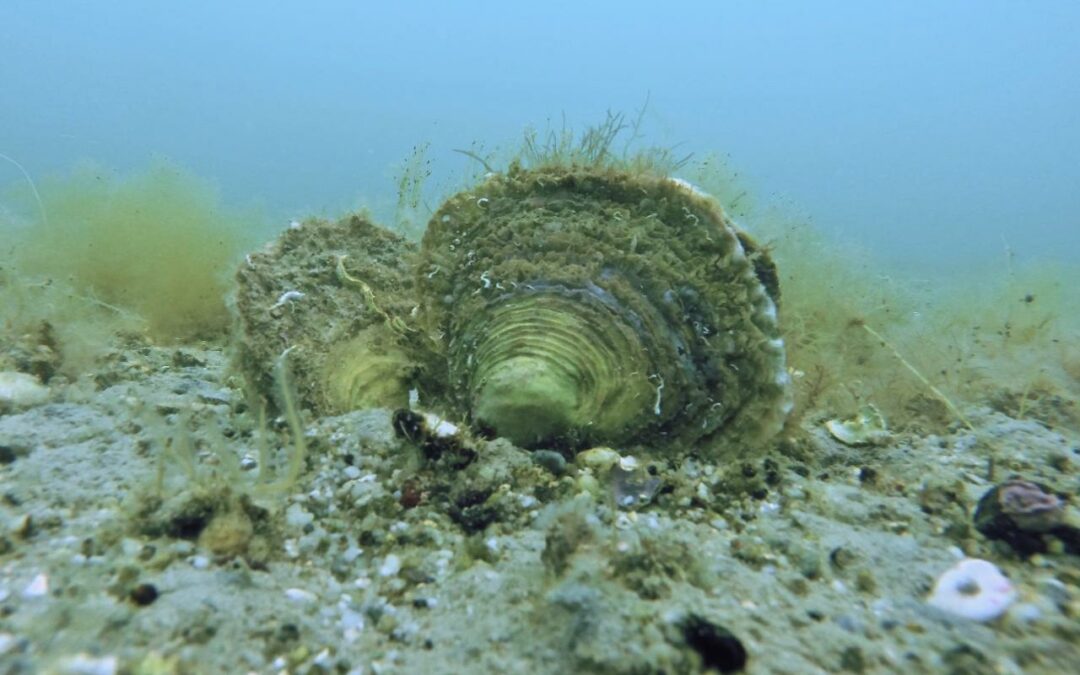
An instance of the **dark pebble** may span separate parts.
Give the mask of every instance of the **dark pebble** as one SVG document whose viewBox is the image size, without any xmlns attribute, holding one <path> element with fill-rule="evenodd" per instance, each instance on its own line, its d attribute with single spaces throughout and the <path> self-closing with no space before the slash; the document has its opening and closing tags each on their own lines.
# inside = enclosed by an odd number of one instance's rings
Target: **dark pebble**
<svg viewBox="0 0 1080 675">
<path fill-rule="evenodd" d="M 699 616 L 692 614 L 684 620 L 681 626 L 684 640 L 701 658 L 703 666 L 707 669 L 714 669 L 722 673 L 731 673 L 741 671 L 746 665 L 748 656 L 745 648 L 739 639 L 726 629 Z"/>
<path fill-rule="evenodd" d="M 158 598 L 159 594 L 156 588 L 153 584 L 146 583 L 137 585 L 130 593 L 130 598 L 137 606 L 147 606 L 151 604 Z"/>
<path fill-rule="evenodd" d="M 556 476 L 561 476 L 565 472 L 567 463 L 565 458 L 560 453 L 550 450 L 536 450 L 531 453 L 531 457 L 533 462 Z"/>
</svg>

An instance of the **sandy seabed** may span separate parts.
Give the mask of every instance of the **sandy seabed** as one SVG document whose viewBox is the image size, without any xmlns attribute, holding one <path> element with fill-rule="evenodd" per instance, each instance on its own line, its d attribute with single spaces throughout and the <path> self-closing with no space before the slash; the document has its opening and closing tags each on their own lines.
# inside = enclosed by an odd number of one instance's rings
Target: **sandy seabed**
<svg viewBox="0 0 1080 675">
<path fill-rule="evenodd" d="M 74 384 L 54 383 L 46 403 L 0 415 L 0 673 L 112 673 L 273 672 L 326 673 L 672 673 L 738 669 L 743 649 L 748 673 L 1062 673 L 1080 661 L 1080 560 L 1049 541 L 1046 552 L 1025 557 L 973 530 L 970 516 L 981 495 L 1014 473 L 1074 495 L 1080 436 L 986 408 L 965 409 L 975 431 L 958 424 L 944 435 L 896 434 L 883 446 L 849 447 L 834 441 L 814 416 L 805 418 L 801 438 L 735 465 L 641 453 L 634 457 L 644 476 L 522 451 L 503 441 L 467 441 L 477 457 L 429 457 L 393 432 L 390 411 L 372 410 L 306 421 L 306 471 L 284 490 L 267 484 L 285 471 L 290 445 L 284 423 L 275 427 L 270 452 L 260 454 L 255 422 L 220 350 L 129 344 Z M 964 556 L 990 560 L 1010 578 L 1018 597 L 1005 615 L 987 624 L 950 616 L 924 601 L 937 577 Z"/>
</svg>

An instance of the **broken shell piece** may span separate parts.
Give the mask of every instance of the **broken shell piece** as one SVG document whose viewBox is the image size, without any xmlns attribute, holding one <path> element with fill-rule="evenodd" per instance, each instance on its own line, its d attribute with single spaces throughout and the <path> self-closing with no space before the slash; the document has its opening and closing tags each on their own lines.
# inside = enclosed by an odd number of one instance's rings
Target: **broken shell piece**
<svg viewBox="0 0 1080 675">
<path fill-rule="evenodd" d="M 845 420 L 834 419 L 827 421 L 825 425 L 830 434 L 837 440 L 849 446 L 878 445 L 887 442 L 891 437 L 884 418 L 880 411 L 872 404 L 868 404 L 861 407 L 857 415 Z"/>
<path fill-rule="evenodd" d="M 642 507 L 650 503 L 657 494 L 662 485 L 660 478 L 652 475 L 644 468 L 638 466 L 628 470 L 621 464 L 613 467 L 611 473 L 612 489 L 617 506 L 622 509 L 630 509 Z"/>
<path fill-rule="evenodd" d="M 36 377 L 25 373 L 14 371 L 2 371 L 0 375 L 0 412 L 31 407 L 47 401 L 49 391 L 47 386 L 41 384 Z"/>
<path fill-rule="evenodd" d="M 927 601 L 931 606 L 958 617 L 980 622 L 990 621 L 1001 616 L 1016 599 L 1017 594 L 1011 583 L 994 564 L 982 559 L 964 559 L 942 574 L 938 579 Z"/>
</svg>

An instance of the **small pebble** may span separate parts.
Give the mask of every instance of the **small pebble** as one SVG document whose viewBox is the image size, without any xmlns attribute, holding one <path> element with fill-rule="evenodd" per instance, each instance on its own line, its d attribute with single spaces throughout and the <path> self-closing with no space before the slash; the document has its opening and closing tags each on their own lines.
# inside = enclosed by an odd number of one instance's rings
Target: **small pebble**
<svg viewBox="0 0 1080 675">
<path fill-rule="evenodd" d="M 291 527 L 300 529 L 314 521 L 314 516 L 303 508 L 300 504 L 294 503 L 287 508 L 285 516 L 287 525 Z"/>
<path fill-rule="evenodd" d="M 388 554 L 380 566 L 378 572 L 381 577 L 388 577 L 396 575 L 401 570 L 401 560 L 396 554 Z"/>
<path fill-rule="evenodd" d="M 2 371 L 0 375 L 0 410 L 13 410 L 31 407 L 43 403 L 48 399 L 49 389 L 40 383 L 37 378 L 29 374 L 13 371 Z"/>
<path fill-rule="evenodd" d="M 17 638 L 10 633 L 0 633 L 0 656 L 5 654 L 17 646 L 18 642 Z"/>
<path fill-rule="evenodd" d="M 43 573 L 38 573 L 25 588 L 22 593 L 22 597 L 29 599 L 45 596 L 48 592 L 49 584 L 47 575 Z"/>
<path fill-rule="evenodd" d="M 147 606 L 153 603 L 159 596 L 157 589 L 153 584 L 145 583 L 137 585 L 131 592 L 130 595 L 132 602 L 139 606 Z"/>
<path fill-rule="evenodd" d="M 291 601 L 303 604 L 307 604 L 315 602 L 318 598 L 314 593 L 303 589 L 295 588 L 289 588 L 285 590 L 285 597 Z"/>
<path fill-rule="evenodd" d="M 118 658 L 113 656 L 96 657 L 85 653 L 81 653 L 63 659 L 58 663 L 59 667 L 56 672 L 66 675 L 114 675 L 118 669 Z"/>
</svg>

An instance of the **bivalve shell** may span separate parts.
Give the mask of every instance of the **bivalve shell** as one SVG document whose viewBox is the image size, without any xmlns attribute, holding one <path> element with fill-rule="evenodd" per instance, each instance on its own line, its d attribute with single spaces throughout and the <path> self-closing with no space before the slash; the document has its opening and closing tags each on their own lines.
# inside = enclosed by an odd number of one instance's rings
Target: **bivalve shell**
<svg viewBox="0 0 1080 675">
<path fill-rule="evenodd" d="M 734 226 L 714 200 L 676 180 L 603 168 L 549 168 L 526 171 L 515 165 L 505 174 L 494 174 L 472 189 L 453 196 L 436 212 L 423 239 L 416 276 L 423 321 L 429 333 L 440 338 L 450 406 L 473 423 L 526 447 L 556 446 L 574 448 L 684 442 L 714 450 L 738 449 L 777 432 L 791 406 L 784 347 L 778 326 L 776 272 L 766 253 Z"/>
</svg>

